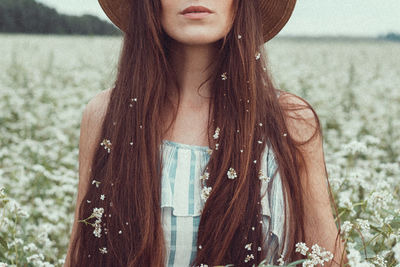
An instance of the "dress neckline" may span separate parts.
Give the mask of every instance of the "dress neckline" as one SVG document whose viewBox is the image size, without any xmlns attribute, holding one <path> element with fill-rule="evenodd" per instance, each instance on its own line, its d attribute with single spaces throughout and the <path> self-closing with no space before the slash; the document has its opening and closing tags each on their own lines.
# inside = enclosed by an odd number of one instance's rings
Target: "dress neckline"
<svg viewBox="0 0 400 267">
<path fill-rule="evenodd" d="M 207 146 L 192 145 L 176 142 L 169 140 L 163 139 L 165 140 L 162 140 L 163 145 L 166 145 L 177 148 L 193 150 L 197 150 L 207 152 L 211 149 Z"/>
</svg>

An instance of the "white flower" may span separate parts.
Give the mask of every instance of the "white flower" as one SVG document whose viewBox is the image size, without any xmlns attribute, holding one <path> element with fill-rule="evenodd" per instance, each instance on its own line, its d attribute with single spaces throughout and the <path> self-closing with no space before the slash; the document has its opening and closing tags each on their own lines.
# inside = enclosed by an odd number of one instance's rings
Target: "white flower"
<svg viewBox="0 0 400 267">
<path fill-rule="evenodd" d="M 106 254 L 108 252 L 106 247 L 102 247 L 104 248 L 99 248 L 99 250 L 102 254 Z"/>
<path fill-rule="evenodd" d="M 100 199 L 103 200 L 105 199 L 105 195 L 103 194 L 101 194 Z"/>
<path fill-rule="evenodd" d="M 104 214 L 104 209 L 102 208 L 94 208 L 93 211 L 92 215 L 96 217 L 97 219 L 101 219 L 103 212 Z"/>
<path fill-rule="evenodd" d="M 101 236 L 101 220 L 96 220 L 95 223 L 94 227 L 95 227 L 94 231 L 93 232 L 94 236 L 100 238 Z"/>
<path fill-rule="evenodd" d="M 239 33 L 238 38 L 239 39 L 243 38 L 242 37 Z"/>
<path fill-rule="evenodd" d="M 95 184 L 98 189 L 100 183 L 102 182 L 94 180 L 93 179 L 92 184 Z"/>
<path fill-rule="evenodd" d="M 379 255 L 377 255 L 374 261 L 375 264 L 381 267 L 386 267 L 387 261 L 388 260 L 383 259 L 385 258 Z"/>
<path fill-rule="evenodd" d="M 366 144 L 358 141 L 357 141 L 354 140 L 349 143 L 344 145 L 342 145 L 342 149 L 349 154 L 367 153 L 367 148 Z"/>
<path fill-rule="evenodd" d="M 250 250 L 251 250 L 251 247 L 252 243 L 247 244 L 245 245 L 245 249 Z"/>
<path fill-rule="evenodd" d="M 366 231 L 370 229 L 369 221 L 367 220 L 360 219 L 356 219 L 356 221 L 360 229 L 361 230 Z"/>
<path fill-rule="evenodd" d="M 284 264 L 284 257 L 282 253 L 280 257 L 278 260 L 278 262 L 279 266 L 283 266 Z"/>
<path fill-rule="evenodd" d="M 259 60 L 261 55 L 260 52 L 257 52 L 255 55 L 256 60 Z"/>
<path fill-rule="evenodd" d="M 227 73 L 225 72 L 221 75 L 222 79 L 223 80 L 227 80 Z"/>
<path fill-rule="evenodd" d="M 103 140 L 100 144 L 102 147 L 103 145 L 105 150 L 106 149 L 109 154 L 112 146 L 112 145 L 110 140 L 108 139 L 103 139 Z"/>
<path fill-rule="evenodd" d="M 309 250 L 309 249 L 305 243 L 301 242 L 298 243 L 294 246 L 296 246 L 296 250 L 294 251 L 298 252 L 303 255 L 306 255 L 308 250 Z"/>
<path fill-rule="evenodd" d="M 217 127 L 213 136 L 214 139 L 218 139 L 219 137 L 220 129 L 221 128 Z"/>
<path fill-rule="evenodd" d="M 200 175 L 200 180 L 203 180 L 204 181 L 209 179 L 209 174 L 207 171 L 205 172 L 204 173 L 201 177 Z"/>
<path fill-rule="evenodd" d="M 341 233 L 345 234 L 343 235 L 348 235 L 348 233 L 352 230 L 353 226 L 354 225 L 350 222 L 348 221 L 346 221 L 342 224 L 341 229 Z"/>
<path fill-rule="evenodd" d="M 231 179 L 235 179 L 237 176 L 236 171 L 232 168 L 230 168 L 227 173 L 228 178 Z"/>
<path fill-rule="evenodd" d="M 250 259 L 254 259 L 254 258 L 253 254 L 249 254 L 251 255 L 247 255 L 244 261 L 247 263 Z"/>
<path fill-rule="evenodd" d="M 201 194 L 201 198 L 205 201 L 207 200 L 209 196 L 212 189 L 212 187 L 203 187 Z"/>
<path fill-rule="evenodd" d="M 271 178 L 269 176 L 265 175 L 263 171 L 261 169 L 259 172 L 259 179 L 266 182 L 269 182 Z"/>
</svg>

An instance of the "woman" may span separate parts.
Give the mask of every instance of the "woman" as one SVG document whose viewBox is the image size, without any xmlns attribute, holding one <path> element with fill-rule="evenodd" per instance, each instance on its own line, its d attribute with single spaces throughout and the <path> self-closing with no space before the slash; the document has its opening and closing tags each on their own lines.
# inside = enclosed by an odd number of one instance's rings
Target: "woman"
<svg viewBox="0 0 400 267">
<path fill-rule="evenodd" d="M 89 102 L 83 114 L 81 126 L 77 207 L 66 266 L 184 266 L 217 265 L 254 266 L 265 260 L 275 264 L 299 259 L 302 255 L 296 252 L 295 243 L 303 242 L 310 246 L 315 243 L 335 253 L 332 266 L 339 266 L 342 248 L 330 205 L 332 200 L 323 156 L 322 140 L 318 118 L 310 105 L 295 95 L 278 91 L 273 84 L 266 65 L 263 44 L 277 34 L 287 22 L 295 4 L 295 0 L 223 0 L 219 1 L 153 0 L 128 1 L 100 0 L 101 6 L 113 22 L 125 33 L 115 87 L 99 94 Z"/>
</svg>

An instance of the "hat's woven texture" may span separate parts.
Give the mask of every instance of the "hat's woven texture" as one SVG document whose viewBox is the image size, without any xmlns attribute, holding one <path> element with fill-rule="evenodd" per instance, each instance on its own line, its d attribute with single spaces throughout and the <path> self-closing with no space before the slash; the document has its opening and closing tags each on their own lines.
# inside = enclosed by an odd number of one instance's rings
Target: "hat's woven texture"
<svg viewBox="0 0 400 267">
<path fill-rule="evenodd" d="M 288 21 L 293 11 L 295 6 L 296 0 L 260 0 L 260 7 L 262 19 L 262 25 L 264 34 L 264 42 L 268 41 L 278 34 Z M 123 31 L 126 31 L 127 27 L 127 20 L 129 17 L 128 10 L 126 6 L 129 0 L 98 0 L 102 8 L 106 14 L 115 25 Z"/>
</svg>

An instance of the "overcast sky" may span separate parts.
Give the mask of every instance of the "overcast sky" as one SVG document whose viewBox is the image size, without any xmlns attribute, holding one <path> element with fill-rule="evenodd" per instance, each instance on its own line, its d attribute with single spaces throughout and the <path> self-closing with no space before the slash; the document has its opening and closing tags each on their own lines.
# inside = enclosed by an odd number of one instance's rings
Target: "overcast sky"
<svg viewBox="0 0 400 267">
<path fill-rule="evenodd" d="M 365 36 L 376 36 L 379 34 L 385 34 L 389 32 L 400 32 L 400 0 L 297 0 L 296 7 L 290 20 L 280 34 L 283 35 L 342 35 Z M 97 0 L 36 0 L 57 9 L 61 13 L 80 15 L 86 13 L 96 15 L 103 19 L 108 20 L 106 16 L 99 5 Z"/>
</svg>

